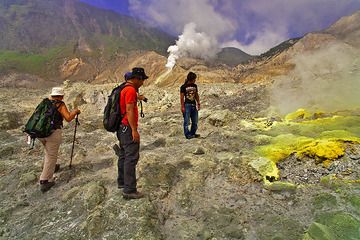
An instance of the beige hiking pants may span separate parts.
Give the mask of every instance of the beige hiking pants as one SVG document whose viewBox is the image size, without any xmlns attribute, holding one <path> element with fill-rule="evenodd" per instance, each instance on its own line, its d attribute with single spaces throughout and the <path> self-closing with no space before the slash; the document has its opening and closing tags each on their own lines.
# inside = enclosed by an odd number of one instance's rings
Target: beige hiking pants
<svg viewBox="0 0 360 240">
<path fill-rule="evenodd" d="M 44 146 L 45 157 L 43 167 L 42 173 L 40 177 L 40 180 L 44 180 L 53 181 L 53 175 L 54 173 L 57 160 L 59 147 L 62 141 L 62 130 L 60 129 L 56 129 L 49 137 L 43 138 L 39 138 L 39 140 Z"/>
</svg>

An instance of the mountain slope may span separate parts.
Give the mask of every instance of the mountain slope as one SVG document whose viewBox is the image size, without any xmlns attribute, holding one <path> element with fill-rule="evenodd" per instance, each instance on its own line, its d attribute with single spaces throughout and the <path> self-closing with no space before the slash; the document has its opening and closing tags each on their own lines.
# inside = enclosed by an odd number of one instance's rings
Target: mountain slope
<svg viewBox="0 0 360 240">
<path fill-rule="evenodd" d="M 350 16 L 346 16 L 342 18 L 323 32 L 331 34 L 342 40 L 356 47 L 360 47 L 360 11 L 358 11 Z"/>
<path fill-rule="evenodd" d="M 135 50 L 151 50 L 165 55 L 167 47 L 175 41 L 172 36 L 149 26 L 142 21 L 110 11 L 96 8 L 75 0 L 18 0 L 14 1 L 2 0 L 0 4 L 0 56 L 0 73 L 23 72 L 39 75 L 45 78 L 59 78 L 58 68 L 66 59 L 79 58 L 93 66 L 90 75 L 98 74 L 101 70 L 101 66 L 109 64 L 119 58 L 124 58 L 128 52 Z"/>
<path fill-rule="evenodd" d="M 297 41 L 301 39 L 302 38 L 294 38 L 283 42 L 276 46 L 272 48 L 266 52 L 260 55 L 260 58 L 270 58 L 286 50 L 294 45 Z"/>
<path fill-rule="evenodd" d="M 49 0 L 45 1 L 35 0 L 21 0 L 19 1 L 2 1 L 0 4 L 0 12 L 2 17 L 0 21 L 0 27 L 2 31 L 3 41 L 0 42 L 0 49 L 31 51 L 38 52 L 42 49 L 72 43 L 74 47 L 83 41 L 93 48 L 110 43 L 114 41 L 119 44 L 118 48 L 128 50 L 139 49 L 154 50 L 164 54 L 168 45 L 174 39 L 167 34 L 149 26 L 143 22 L 127 16 L 120 15 L 111 11 L 99 9 L 74 0 Z"/>
<path fill-rule="evenodd" d="M 225 47 L 227 48 L 222 48 L 221 52 L 218 53 L 215 61 L 219 63 L 222 63 L 232 67 L 238 66 L 236 65 L 241 64 L 245 63 L 254 58 L 254 56 L 252 56 L 244 52 L 237 48 L 231 47 Z"/>
</svg>

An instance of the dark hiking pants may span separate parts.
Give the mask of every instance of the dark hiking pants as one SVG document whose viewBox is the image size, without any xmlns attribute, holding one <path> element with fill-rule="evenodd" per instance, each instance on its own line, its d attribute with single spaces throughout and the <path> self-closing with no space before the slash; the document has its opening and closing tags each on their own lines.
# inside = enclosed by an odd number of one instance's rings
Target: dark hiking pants
<svg viewBox="0 0 360 240">
<path fill-rule="evenodd" d="M 124 185 L 123 193 L 132 193 L 137 191 L 136 172 L 136 167 L 139 157 L 139 148 L 140 144 L 133 141 L 132 136 L 132 131 L 130 126 L 121 125 L 119 130 L 117 132 L 117 137 L 119 141 L 120 151 L 118 162 L 118 177 L 117 179 L 118 185 Z"/>
</svg>

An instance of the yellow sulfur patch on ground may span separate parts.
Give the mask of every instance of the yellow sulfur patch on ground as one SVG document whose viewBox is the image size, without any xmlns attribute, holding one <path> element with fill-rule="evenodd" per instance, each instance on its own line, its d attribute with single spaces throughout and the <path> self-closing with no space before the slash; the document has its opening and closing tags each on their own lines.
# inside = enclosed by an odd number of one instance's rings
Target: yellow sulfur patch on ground
<svg viewBox="0 0 360 240">
<path fill-rule="evenodd" d="M 333 161 L 344 156 L 347 146 L 352 143 L 356 144 L 360 144 L 360 116 L 354 115 L 347 115 L 341 116 L 330 113 L 316 113 L 312 114 L 304 109 L 300 109 L 295 112 L 289 114 L 285 117 L 285 121 L 280 121 L 266 128 L 257 128 L 261 133 L 256 137 L 258 145 L 255 150 L 261 157 L 272 161 L 276 168 L 276 163 L 294 154 L 299 158 L 307 157 L 313 159 L 318 163 L 322 163 L 324 167 L 329 167 Z M 267 173 L 259 171 L 262 176 L 266 176 Z M 279 173 L 279 170 L 273 171 Z"/>
<path fill-rule="evenodd" d="M 256 171 L 258 171 L 260 175 L 264 177 L 264 181 L 267 181 L 266 178 L 272 178 L 276 181 L 279 177 L 279 171 L 274 162 L 268 159 L 264 158 L 259 158 L 249 163 L 249 165 L 253 167 Z"/>
<path fill-rule="evenodd" d="M 296 153 L 298 149 L 299 149 L 304 145 L 311 143 L 313 139 L 305 137 L 302 137 L 296 136 L 292 134 L 282 134 L 272 139 L 271 144 L 263 146 L 258 147 L 256 150 L 260 155 L 265 157 L 271 160 L 275 163 L 284 159 L 293 153 Z"/>
<path fill-rule="evenodd" d="M 326 160 L 333 160 L 337 159 L 341 157 L 345 154 L 345 147 L 344 143 L 340 141 L 326 140 L 316 140 L 306 145 L 296 153 L 299 155 L 304 155 L 309 157 L 314 158 L 320 162 L 322 162 Z"/>
<path fill-rule="evenodd" d="M 285 121 L 289 122 L 290 121 L 294 121 L 308 119 L 312 117 L 313 115 L 309 112 L 308 112 L 304 109 L 298 109 L 296 112 L 290 113 L 285 116 Z"/>
</svg>

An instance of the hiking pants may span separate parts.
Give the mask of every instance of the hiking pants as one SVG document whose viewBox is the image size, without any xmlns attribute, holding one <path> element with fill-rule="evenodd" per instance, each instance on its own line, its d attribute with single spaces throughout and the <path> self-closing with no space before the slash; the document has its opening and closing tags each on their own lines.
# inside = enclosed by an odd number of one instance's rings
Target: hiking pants
<svg viewBox="0 0 360 240">
<path fill-rule="evenodd" d="M 184 117 L 184 126 L 183 124 L 184 129 L 184 133 L 185 137 L 189 137 L 195 135 L 196 131 L 197 131 L 198 117 L 198 111 L 195 104 L 185 104 L 185 111 L 183 115 Z M 188 126 L 190 125 L 190 118 L 191 120 L 191 125 L 190 132 Z"/>
<path fill-rule="evenodd" d="M 130 127 L 131 126 L 121 125 L 119 130 L 117 132 L 117 137 L 119 141 L 120 151 L 118 162 L 118 177 L 117 179 L 118 185 L 124 185 L 123 193 L 132 193 L 137 191 L 136 171 L 136 167 L 139 157 L 139 152 L 140 144 L 133 141 L 132 136 L 132 131 Z"/>
<path fill-rule="evenodd" d="M 54 173 L 57 160 L 59 147 L 62 141 L 62 130 L 60 129 L 56 129 L 49 137 L 43 138 L 39 138 L 39 140 L 44 146 L 45 157 L 44 161 L 43 168 L 40 178 L 40 180 L 44 180 L 53 181 L 53 175 Z"/>
</svg>

